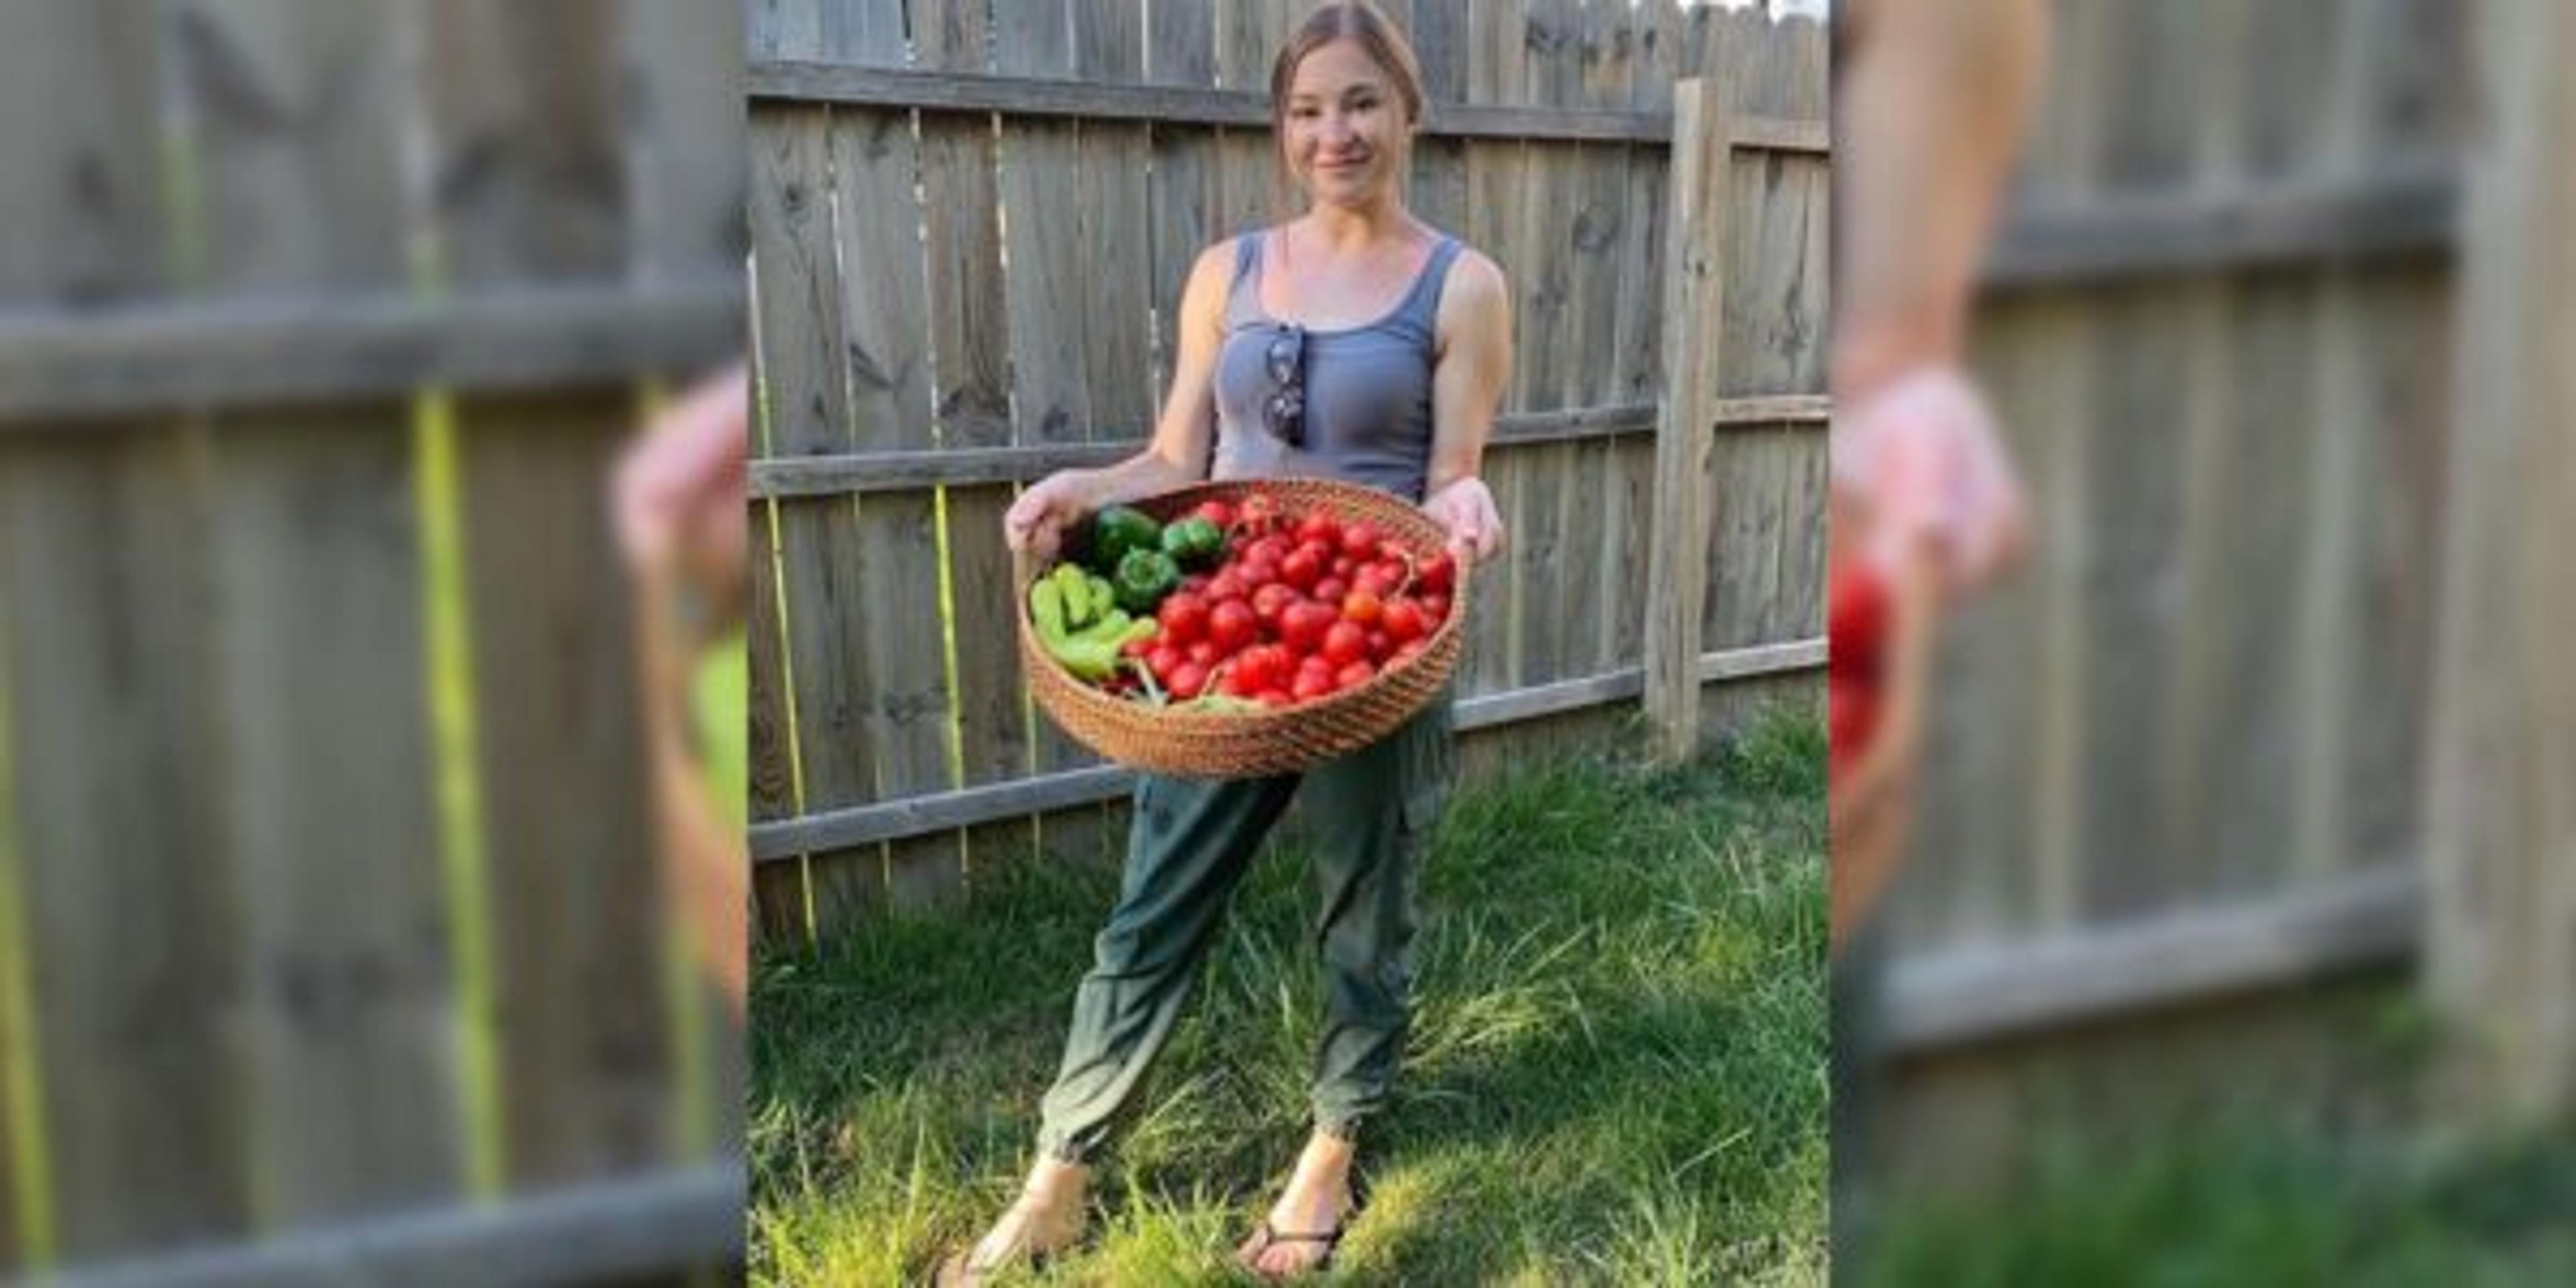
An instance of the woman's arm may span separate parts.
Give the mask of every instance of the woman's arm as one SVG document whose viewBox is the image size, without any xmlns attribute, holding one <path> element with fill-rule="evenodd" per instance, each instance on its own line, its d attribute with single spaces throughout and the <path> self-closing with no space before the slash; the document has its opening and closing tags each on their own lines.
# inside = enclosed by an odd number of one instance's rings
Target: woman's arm
<svg viewBox="0 0 2576 1288">
<path fill-rule="evenodd" d="M 1170 389 L 1153 437 L 1138 454 L 1101 468 L 1057 472 L 1024 493 L 1005 516 L 1006 533 L 1013 547 L 1051 558 L 1064 528 L 1103 507 L 1187 485 L 1205 478 L 1214 435 L 1214 372 L 1223 337 L 1223 318 L 1233 264 L 1232 243 L 1220 243 L 1201 252 L 1184 286 L 1175 333 L 1177 341 Z"/>
<path fill-rule="evenodd" d="M 1507 283 L 1496 264 L 1471 249 L 1456 259 L 1444 288 L 1437 320 L 1439 336 L 1433 379 L 1434 439 L 1426 479 L 1424 508 L 1449 529 L 1453 551 L 1463 557 L 1490 558 L 1501 549 L 1503 530 L 1492 499 L 1480 478 L 1481 462 L 1512 368 L 1512 318 Z"/>
</svg>

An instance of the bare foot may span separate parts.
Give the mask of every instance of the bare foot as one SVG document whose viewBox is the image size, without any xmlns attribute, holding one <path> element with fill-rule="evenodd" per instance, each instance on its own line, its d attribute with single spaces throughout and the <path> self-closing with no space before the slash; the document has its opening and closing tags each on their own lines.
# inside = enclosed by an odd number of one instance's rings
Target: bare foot
<svg viewBox="0 0 2576 1288">
<path fill-rule="evenodd" d="M 1275 1280 L 1319 1271 L 1334 1253 L 1342 1227 L 1352 1214 L 1354 1199 L 1350 1178 L 1354 1149 L 1350 1142 L 1318 1131 L 1310 1138 L 1292 1178 L 1268 1214 L 1266 1228 L 1257 1230 L 1237 1249 L 1238 1262 L 1263 1277 Z"/>
<path fill-rule="evenodd" d="M 1035 1259 L 1070 1247 L 1082 1236 L 1088 1168 L 1051 1159 L 1040 1159 L 1019 1198 L 972 1249 L 955 1254 L 942 1264 L 933 1280 L 939 1288 L 977 1288 L 1009 1268 L 1026 1266 Z"/>
</svg>

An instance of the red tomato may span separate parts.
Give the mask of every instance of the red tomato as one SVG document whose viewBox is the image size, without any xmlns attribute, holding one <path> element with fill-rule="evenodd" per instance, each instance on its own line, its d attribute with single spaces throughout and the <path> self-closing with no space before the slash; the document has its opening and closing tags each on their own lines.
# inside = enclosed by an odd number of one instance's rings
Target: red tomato
<svg viewBox="0 0 2576 1288">
<path fill-rule="evenodd" d="M 1282 565 L 1271 562 L 1255 553 L 1236 569 L 1241 584 L 1249 591 L 1257 588 L 1264 584 L 1282 580 Z"/>
<path fill-rule="evenodd" d="M 1446 593 L 1434 593 L 1423 596 L 1420 603 L 1427 622 L 1431 628 L 1435 629 L 1448 617 L 1449 601 Z"/>
<path fill-rule="evenodd" d="M 1425 593 L 1446 596 L 1453 592 L 1455 567 L 1449 555 L 1443 552 L 1421 562 L 1417 569 L 1417 579 Z"/>
<path fill-rule="evenodd" d="M 1232 508 L 1222 501 L 1211 499 L 1203 502 L 1192 511 L 1192 516 L 1206 519 L 1221 531 L 1231 529 L 1235 518 Z"/>
<path fill-rule="evenodd" d="M 1208 667 L 1195 661 L 1188 661 L 1177 667 L 1166 686 L 1172 698 L 1185 701 L 1199 696 L 1205 688 L 1208 677 Z"/>
<path fill-rule="evenodd" d="M 1289 691 L 1279 688 L 1270 688 L 1262 691 L 1257 695 L 1257 699 L 1265 708 L 1280 709 L 1291 705 L 1296 700 Z"/>
<path fill-rule="evenodd" d="M 1259 686 L 1250 680 L 1247 669 L 1239 657 L 1232 665 L 1224 670 L 1219 685 L 1220 692 L 1229 697 L 1251 699 L 1259 690 Z"/>
<path fill-rule="evenodd" d="M 1148 668 L 1159 682 L 1167 686 L 1172 673 L 1188 658 L 1183 649 L 1170 644 L 1161 644 L 1152 649 L 1146 658 Z"/>
<path fill-rule="evenodd" d="M 1220 604 L 1210 613 L 1209 636 L 1221 652 L 1232 653 L 1253 642 L 1258 634 L 1258 619 L 1253 609 L 1238 599 Z"/>
<path fill-rule="evenodd" d="M 1399 597 L 1385 603 L 1381 616 L 1382 623 L 1389 636 L 1400 646 L 1418 639 L 1428 633 L 1428 623 L 1421 607 L 1412 599 Z"/>
<path fill-rule="evenodd" d="M 1291 648 L 1303 652 L 1312 652 L 1322 644 L 1325 635 L 1337 618 L 1332 609 L 1315 601 L 1301 601 L 1282 611 L 1282 638 Z"/>
<path fill-rule="evenodd" d="M 1347 581 L 1354 575 L 1359 565 L 1357 561 L 1347 555 L 1338 555 L 1331 562 L 1330 569 L 1333 577 Z"/>
<path fill-rule="evenodd" d="M 1342 668 L 1366 656 L 1366 630 L 1358 624 L 1344 620 L 1335 622 L 1325 633 L 1321 656 L 1335 668 Z"/>
<path fill-rule="evenodd" d="M 1293 701 L 1304 702 L 1329 695 L 1334 690 L 1334 680 L 1328 672 L 1301 671 L 1294 681 L 1290 690 Z"/>
<path fill-rule="evenodd" d="M 1254 542 L 1247 550 L 1247 559 L 1258 558 L 1274 564 L 1282 562 L 1295 547 L 1284 535 L 1273 533 Z"/>
<path fill-rule="evenodd" d="M 1278 568 L 1279 577 L 1302 591 L 1311 590 L 1319 581 L 1323 570 L 1321 562 L 1305 549 L 1300 549 L 1289 556 Z"/>
<path fill-rule="evenodd" d="M 1387 632 L 1382 629 L 1371 629 L 1367 636 L 1367 646 L 1368 656 L 1374 660 L 1382 660 L 1387 657 L 1393 643 Z"/>
<path fill-rule="evenodd" d="M 1296 592 L 1290 587 L 1276 582 L 1259 586 L 1253 593 L 1250 602 L 1261 626 L 1275 632 L 1281 629 L 1281 615 L 1285 608 L 1297 600 Z"/>
<path fill-rule="evenodd" d="M 1206 632 L 1209 611 L 1206 601 L 1196 594 L 1180 590 L 1164 600 L 1157 613 L 1160 635 L 1173 643 L 1185 645 L 1203 637 Z"/>
<path fill-rule="evenodd" d="M 1318 581 L 1312 591 L 1313 597 L 1322 602 L 1339 604 L 1349 592 L 1347 580 L 1339 576 L 1327 576 Z"/>
<path fill-rule="evenodd" d="M 1345 620 L 1357 623 L 1365 627 L 1374 626 L 1380 619 L 1382 612 L 1382 603 L 1379 594 L 1363 586 L 1353 591 L 1341 600 L 1341 616 Z"/>
<path fill-rule="evenodd" d="M 1242 599 L 1245 593 L 1245 583 L 1236 568 L 1230 566 L 1220 570 L 1210 581 L 1204 591 L 1204 597 L 1212 607 L 1217 602 Z"/>
<path fill-rule="evenodd" d="M 1159 634 L 1151 634 L 1124 642 L 1119 650 L 1122 657 L 1138 659 L 1147 657 L 1156 646 Z"/>
<path fill-rule="evenodd" d="M 1344 554 L 1355 559 L 1366 559 L 1375 557 L 1382 538 L 1377 528 L 1364 521 L 1351 524 L 1341 532 L 1341 549 Z"/>
<path fill-rule="evenodd" d="M 1335 676 L 1337 689 L 1351 689 L 1365 684 L 1377 674 L 1374 666 L 1365 658 L 1353 661 L 1339 670 Z"/>
<path fill-rule="evenodd" d="M 1294 535 L 1297 543 L 1320 542 L 1337 545 L 1339 538 L 1339 526 L 1330 515 L 1319 512 L 1309 514 L 1295 526 Z"/>
<path fill-rule="evenodd" d="M 1222 652 L 1214 641 L 1203 639 L 1190 644 L 1184 651 L 1184 661 L 1196 664 L 1203 668 L 1211 667 L 1223 656 Z"/>
<path fill-rule="evenodd" d="M 1386 665 L 1391 668 L 1408 662 L 1422 653 L 1427 646 L 1427 641 L 1418 639 L 1400 645 L 1391 656 Z"/>
</svg>

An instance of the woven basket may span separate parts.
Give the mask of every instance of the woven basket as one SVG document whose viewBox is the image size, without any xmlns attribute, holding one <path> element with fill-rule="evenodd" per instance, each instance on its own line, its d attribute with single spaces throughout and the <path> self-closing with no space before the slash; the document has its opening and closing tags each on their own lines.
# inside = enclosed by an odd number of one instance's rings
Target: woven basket
<svg viewBox="0 0 2576 1288">
<path fill-rule="evenodd" d="M 1040 645 L 1026 607 L 1034 579 L 1048 570 L 1024 566 L 1015 588 L 1021 659 L 1035 700 L 1066 733 L 1113 761 L 1145 771 L 1198 778 L 1245 778 L 1297 773 L 1370 745 L 1391 733 L 1442 690 L 1462 651 L 1471 566 L 1459 565 L 1449 612 L 1417 657 L 1381 672 L 1364 685 L 1291 707 L 1258 711 L 1180 709 L 1135 702 L 1100 692 L 1072 677 Z M 1283 514 L 1327 513 L 1344 522 L 1363 520 L 1420 553 L 1440 550 L 1447 539 L 1438 525 L 1404 499 L 1380 490 L 1321 479 L 1266 479 L 1199 484 L 1130 504 L 1162 523 L 1211 499 L 1235 504 L 1257 491 L 1274 498 Z"/>
</svg>

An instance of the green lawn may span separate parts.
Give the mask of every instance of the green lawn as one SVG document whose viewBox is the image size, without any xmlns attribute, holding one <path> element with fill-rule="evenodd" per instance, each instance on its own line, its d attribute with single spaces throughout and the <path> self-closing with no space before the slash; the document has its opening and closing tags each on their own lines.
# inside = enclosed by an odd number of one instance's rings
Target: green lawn
<svg viewBox="0 0 2576 1288">
<path fill-rule="evenodd" d="M 1729 751 L 1667 774 L 1585 760 L 1540 766 L 1503 787 L 1458 792 L 1427 864 L 1419 1012 L 1399 1103 L 1372 1131 L 1363 1162 L 1376 1191 L 1333 1276 L 1338 1283 L 1485 1284 L 1823 1283 L 1825 1279 L 1824 738 L 1820 719 L 1805 711 L 1769 716 Z M 910 1282 L 1007 1204 L 1028 1164 L 1036 1102 L 1053 1070 L 1072 992 L 1113 892 L 1113 873 L 1019 872 L 954 915 L 884 925 L 812 953 L 765 956 L 755 970 L 751 1147 L 754 1281 L 774 1284 Z M 1061 1285 L 1234 1283 L 1229 1249 L 1266 1207 L 1301 1141 L 1318 994 L 1311 949 L 1301 936 L 1303 860 L 1288 842 L 1259 862 L 1137 1121 L 1097 1176 L 1092 1243 L 1046 1278 Z"/>
<path fill-rule="evenodd" d="M 2576 1283 L 2576 1136 L 2435 1146 L 2428 1135 L 2334 1139 L 2324 1132 L 2249 1112 L 2137 1134 L 2122 1150 L 2054 1135 L 2019 1184 L 1981 1201 L 1926 1202 L 1890 1216 L 1860 1283 L 1965 1288 L 2077 1285 L 2111 1288 L 2205 1285 L 2211 1288 L 2499 1288 Z"/>
</svg>

